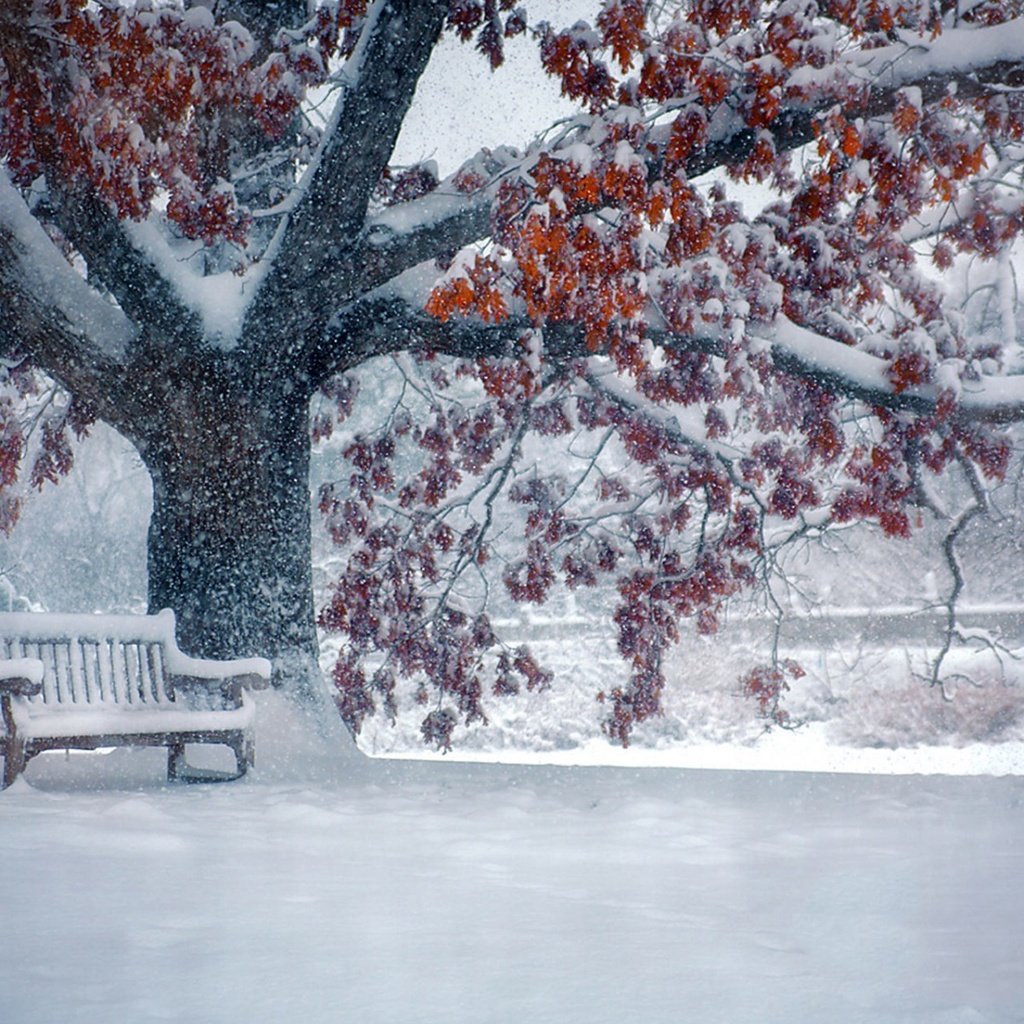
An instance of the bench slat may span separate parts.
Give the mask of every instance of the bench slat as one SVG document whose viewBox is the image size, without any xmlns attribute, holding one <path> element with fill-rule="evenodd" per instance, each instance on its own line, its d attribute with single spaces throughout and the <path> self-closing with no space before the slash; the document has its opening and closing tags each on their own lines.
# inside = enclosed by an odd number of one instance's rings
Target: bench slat
<svg viewBox="0 0 1024 1024">
<path fill-rule="evenodd" d="M 117 692 L 112 673 L 112 666 L 108 642 L 100 639 L 94 640 L 99 687 L 104 702 L 117 702 Z"/>
<path fill-rule="evenodd" d="M 40 698 L 44 703 L 58 705 L 86 705 L 109 704 L 124 706 L 173 704 L 175 696 L 169 687 L 162 645 L 151 641 L 137 642 L 112 639 L 44 640 L 21 641 L 4 637 L 0 643 L 0 655 L 7 658 L 36 658 L 44 663 L 44 684 Z"/>
<path fill-rule="evenodd" d="M 78 642 L 70 639 L 66 645 L 60 645 L 60 652 L 67 675 L 68 686 L 72 694 L 73 702 L 77 705 L 87 705 L 89 700 L 81 665 L 79 646 Z"/>
<path fill-rule="evenodd" d="M 125 649 L 109 642 L 108 647 L 110 653 L 113 672 L 115 702 L 119 704 L 131 705 L 131 691 L 127 666 L 127 655 Z"/>
<path fill-rule="evenodd" d="M 162 703 L 170 703 L 174 701 L 174 695 L 168 685 L 162 646 L 156 643 L 148 645 L 149 657 L 156 688 Z"/>
<path fill-rule="evenodd" d="M 150 690 L 149 682 L 145 666 L 145 659 L 140 644 L 132 643 L 126 646 L 126 653 L 129 663 L 130 676 L 133 681 L 133 699 L 139 704 L 154 704 L 155 700 Z"/>
<path fill-rule="evenodd" d="M 71 641 L 54 643 L 54 657 L 58 673 L 58 677 L 63 685 L 66 698 L 72 704 L 84 703 L 85 697 L 75 676 Z"/>
<path fill-rule="evenodd" d="M 56 700 L 62 704 L 66 703 L 74 704 L 74 694 L 67 672 L 66 657 L 62 657 L 61 648 L 66 646 L 55 641 L 44 645 L 52 670 L 55 682 Z"/>
<path fill-rule="evenodd" d="M 94 644 L 80 639 L 76 647 L 81 667 L 81 671 L 87 702 L 91 704 L 102 702 L 103 696 L 97 669 L 97 657 Z"/>
</svg>

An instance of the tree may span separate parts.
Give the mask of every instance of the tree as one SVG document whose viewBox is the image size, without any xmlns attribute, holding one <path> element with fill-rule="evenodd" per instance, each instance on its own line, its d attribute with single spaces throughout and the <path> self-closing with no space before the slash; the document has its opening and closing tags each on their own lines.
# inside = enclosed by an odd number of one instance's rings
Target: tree
<svg viewBox="0 0 1024 1024">
<path fill-rule="evenodd" d="M 5 174 L 0 182 L 0 308 L 6 372 L 0 464 L 6 526 L 17 516 L 20 486 L 58 479 L 72 458 L 68 435 L 98 416 L 133 441 L 154 481 L 154 510 L 149 535 L 149 604 L 176 609 L 183 646 L 200 654 L 269 654 L 281 680 L 301 680 L 315 658 L 307 493 L 310 430 L 324 436 L 357 402 L 356 370 L 387 357 L 401 384 L 392 402 L 345 447 L 348 477 L 322 489 L 320 507 L 347 560 L 320 621 L 346 638 L 333 680 L 341 712 L 353 728 L 379 704 L 391 706 L 398 678 L 414 679 L 425 706 L 424 738 L 446 746 L 456 723 L 484 716 L 484 693 L 545 685 L 549 676 L 526 650 L 504 648 L 486 609 L 496 599 L 543 603 L 557 586 L 604 589 L 629 678 L 606 693 L 608 734 L 625 743 L 634 724 L 659 711 L 663 658 L 683 627 L 712 632 L 730 595 L 770 581 L 780 545 L 854 519 L 875 520 L 888 535 L 909 535 L 921 511 L 938 507 L 930 478 L 958 466 L 975 497 L 946 533 L 952 568 L 958 534 L 1008 464 L 1006 425 L 1024 412 L 1012 301 L 980 314 L 944 302 L 943 275 L 961 259 L 994 261 L 1012 286 L 1009 255 L 1022 226 L 1024 11 L 1011 0 L 600 1 L 591 24 L 533 26 L 512 0 L 329 0 L 306 13 L 306 3 L 10 0 L 0 13 L 0 103 Z M 485 151 L 442 182 L 430 166 L 387 165 L 423 69 L 445 30 L 459 34 L 498 68 L 506 39 L 527 33 L 580 111 L 524 150 Z M 797 667 L 776 656 L 745 679 L 764 712 L 780 719 L 779 696 Z M 307 90 L 328 84 L 336 97 L 326 129 L 314 133 L 301 115 Z M 761 184 L 767 202 L 748 214 L 730 196 L 730 179 Z M 41 402 L 40 373 L 60 385 L 70 402 Z M 310 398 L 323 397 L 311 426 Z"/>
</svg>

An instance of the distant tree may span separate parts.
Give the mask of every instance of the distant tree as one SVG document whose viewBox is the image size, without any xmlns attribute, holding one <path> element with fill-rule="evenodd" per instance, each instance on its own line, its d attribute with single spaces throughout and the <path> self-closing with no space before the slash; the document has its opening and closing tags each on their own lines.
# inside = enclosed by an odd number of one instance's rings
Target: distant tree
<svg viewBox="0 0 1024 1024">
<path fill-rule="evenodd" d="M 1024 5 L 1014 0 L 600 1 L 591 24 L 533 26 L 515 0 L 376 0 L 278 1 L 6 0 L 0 11 L 0 333 L 5 357 L 0 439 L 3 526 L 14 524 L 22 487 L 58 479 L 71 464 L 70 434 L 101 418 L 134 443 L 154 481 L 149 539 L 149 605 L 176 609 L 183 646 L 203 655 L 262 653 L 274 658 L 279 681 L 300 687 L 316 663 L 308 500 L 309 435 L 325 436 L 358 400 L 355 371 L 388 356 L 401 387 L 343 451 L 350 469 L 319 501 L 345 562 L 320 621 L 346 638 L 332 681 L 349 725 L 394 702 L 397 679 L 411 679 L 424 705 L 424 739 L 446 746 L 457 723 L 483 718 L 485 696 L 546 684 L 548 675 L 527 650 L 505 648 L 487 612 L 499 588 L 513 601 L 543 603 L 557 586 L 604 589 L 627 671 L 605 694 L 608 735 L 620 741 L 660 707 L 664 658 L 683 627 L 711 633 L 729 596 L 771 580 L 780 545 L 853 519 L 875 520 L 888 535 L 909 535 L 922 509 L 936 506 L 928 478 L 959 466 L 975 498 L 946 533 L 956 598 L 956 538 L 1006 467 L 1010 446 L 1001 426 L 1024 415 L 1024 383 L 1012 301 L 983 315 L 945 301 L 943 276 L 959 259 L 981 258 L 1002 269 L 1001 296 L 1013 290 L 1008 255 L 1021 230 L 1024 201 Z M 419 78 L 444 31 L 458 34 L 498 68 L 505 39 L 526 33 L 579 111 L 525 149 L 484 151 L 442 182 L 429 166 L 388 167 Z M 766 715 L 783 716 L 777 700 L 795 666 L 775 656 L 744 681 Z M 334 88 L 328 126 L 315 132 L 301 113 L 308 89 Z M 767 202 L 749 215 L 730 198 L 730 179 L 760 183 Z M 39 402 L 43 377 L 58 382 L 71 401 Z"/>
</svg>

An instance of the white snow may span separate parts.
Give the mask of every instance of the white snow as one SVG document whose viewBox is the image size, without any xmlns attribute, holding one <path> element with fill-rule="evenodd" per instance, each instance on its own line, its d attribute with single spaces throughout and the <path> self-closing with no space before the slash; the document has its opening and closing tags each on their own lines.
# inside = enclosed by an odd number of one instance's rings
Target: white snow
<svg viewBox="0 0 1024 1024">
<path fill-rule="evenodd" d="M 388 758 L 369 758 L 311 732 L 275 693 L 257 694 L 257 768 L 247 779 L 225 786 L 169 786 L 159 749 L 43 755 L 0 800 L 0 1020 L 5 1024 L 111 1024 L 117 1022 L 444 1024 L 659 1022 L 714 1024 L 1020 1024 L 1024 1019 L 1022 808 L 1024 804 L 1024 743 L 884 749 L 840 747 L 822 723 L 749 741 L 615 748 L 593 739 L 570 749 L 486 749 L 439 759 L 403 748 Z M 197 276 L 162 242 L 135 236 L 216 338 L 231 343 L 257 279 Z M 0 174 L 0 230 L 12 231 L 42 268 L 38 287 L 62 291 L 66 316 L 124 318 L 45 252 Z M 882 361 L 782 322 L 768 341 L 817 366 L 881 390 L 890 387 Z M 431 128 L 403 139 L 412 159 L 431 153 L 454 160 L 432 135 L 439 116 L 461 121 L 470 112 L 449 101 L 450 111 L 423 103 Z M 452 198 L 438 195 L 402 213 L 387 211 L 376 223 L 392 232 L 408 231 L 446 212 Z M 972 36 L 973 60 L 1020 52 L 1019 22 Z M 965 400 L 974 406 L 1024 401 L 1024 378 L 979 384 Z M 871 69 L 896 84 L 922 73 L 897 49 L 873 52 Z M 492 130 L 509 135 L 506 118 L 490 116 Z M 927 66 L 939 68 L 945 51 L 932 47 Z M 413 270 L 397 288 L 423 285 Z"/>
<path fill-rule="evenodd" d="M 199 315 L 205 336 L 220 347 L 230 349 L 236 344 L 243 326 L 246 311 L 256 294 L 272 263 L 271 259 L 265 258 L 238 274 L 230 270 L 206 275 L 192 266 L 193 260 L 202 255 L 200 243 L 183 240 L 172 243 L 154 218 L 140 222 L 125 221 L 122 226 L 132 243 L 174 289 L 176 297 L 187 309 Z"/>
<path fill-rule="evenodd" d="M 1021 1021 L 1024 845 L 1019 842 L 1024 778 L 935 776 L 806 772 L 521 765 L 337 757 L 272 693 L 261 697 L 256 772 L 227 786 L 181 787 L 161 783 L 162 752 L 119 750 L 106 755 L 43 755 L 0 800 L 0 856 L 6 880 L 0 936 L 0 986 L 4 1021 L 79 1024 L 160 1021 L 336 1024 L 552 1022 L 642 1022 L 893 1024 L 1009 1024 Z"/>
<path fill-rule="evenodd" d="M 39 701 L 12 699 L 12 715 L 20 735 L 26 738 L 86 737 L 193 731 L 212 731 L 249 728 L 254 718 L 253 701 L 243 691 L 241 705 L 236 708 L 222 708 L 215 710 L 176 709 L 173 705 L 156 709 L 144 706 L 117 706 L 110 704 L 95 706 L 70 705 L 58 708 L 46 707 Z"/>
<path fill-rule="evenodd" d="M 0 680 L 7 680 L 23 678 L 33 683 L 41 683 L 43 675 L 43 664 L 36 658 L 6 658 L 0 660 Z"/>
<path fill-rule="evenodd" d="M 808 330 L 779 315 L 773 325 L 772 342 L 779 351 L 797 358 L 806 368 L 837 376 L 869 392 L 881 394 L 891 393 L 894 389 L 888 378 L 888 362 L 865 351 L 853 348 Z M 982 413 L 990 410 L 993 414 L 1003 407 L 1020 407 L 1024 402 L 1024 375 L 1003 377 L 986 376 L 976 381 L 963 381 L 960 402 L 965 409 Z M 934 384 L 907 388 L 904 393 L 934 401 L 938 399 L 938 389 Z M 948 382 L 948 372 L 941 377 L 940 383 Z"/>
</svg>

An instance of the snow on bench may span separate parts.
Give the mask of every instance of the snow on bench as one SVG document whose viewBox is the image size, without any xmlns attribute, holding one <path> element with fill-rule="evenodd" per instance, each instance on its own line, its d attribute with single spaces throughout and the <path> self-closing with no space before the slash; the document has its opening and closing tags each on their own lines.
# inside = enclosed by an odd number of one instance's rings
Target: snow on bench
<svg viewBox="0 0 1024 1024">
<path fill-rule="evenodd" d="M 174 613 L 167 610 L 151 616 L 71 614 L 0 613 L 0 752 L 5 757 L 1 789 L 11 784 L 34 755 L 52 749 L 93 749 L 116 746 L 167 746 L 169 781 L 220 781 L 241 777 L 254 762 L 253 705 L 247 691 L 268 686 L 271 665 L 263 657 L 220 661 L 193 658 L 181 652 L 176 643 Z M 234 752 L 238 769 L 233 773 L 190 768 L 185 759 L 185 745 L 190 744 L 225 744 Z"/>
</svg>

